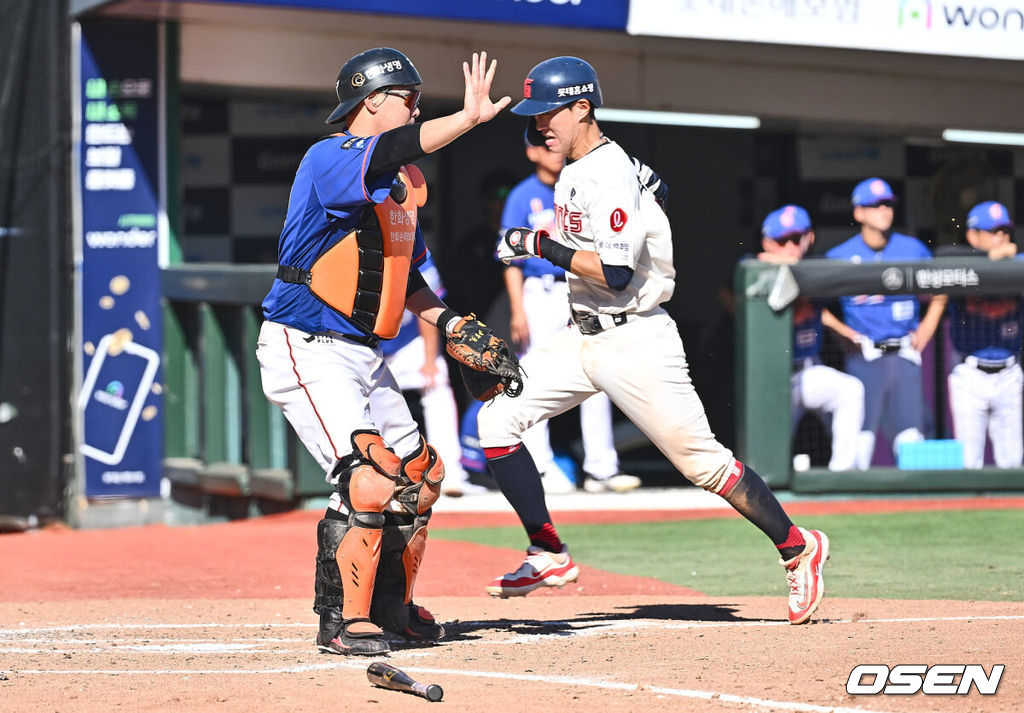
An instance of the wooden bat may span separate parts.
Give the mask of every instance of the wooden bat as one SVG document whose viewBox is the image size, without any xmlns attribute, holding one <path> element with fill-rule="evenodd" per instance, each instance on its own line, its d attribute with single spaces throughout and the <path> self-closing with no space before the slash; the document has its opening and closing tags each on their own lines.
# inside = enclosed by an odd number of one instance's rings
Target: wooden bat
<svg viewBox="0 0 1024 713">
<path fill-rule="evenodd" d="M 422 697 L 432 702 L 441 701 L 443 694 L 443 690 L 440 685 L 419 683 L 399 669 L 382 662 L 372 662 L 367 669 L 367 676 L 369 681 L 376 686 L 392 690 L 409 693 Z"/>
</svg>

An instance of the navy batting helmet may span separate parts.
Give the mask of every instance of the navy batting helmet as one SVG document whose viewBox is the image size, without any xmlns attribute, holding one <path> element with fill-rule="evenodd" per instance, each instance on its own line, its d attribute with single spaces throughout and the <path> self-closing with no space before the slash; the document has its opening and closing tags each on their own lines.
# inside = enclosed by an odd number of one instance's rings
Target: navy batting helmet
<svg viewBox="0 0 1024 713">
<path fill-rule="evenodd" d="M 393 48 L 381 47 L 365 51 L 349 59 L 340 70 L 336 84 L 336 91 L 340 103 L 327 119 L 326 124 L 339 123 L 361 101 L 375 91 L 390 86 L 413 86 L 422 84 L 421 77 L 413 64 L 405 54 Z"/>
<path fill-rule="evenodd" d="M 587 98 L 594 107 L 600 107 L 603 103 L 597 75 L 593 67 L 584 60 L 569 56 L 550 58 L 538 64 L 531 70 L 524 82 L 524 99 L 510 110 L 517 115 L 534 116 L 563 106 L 579 99 Z"/>
</svg>

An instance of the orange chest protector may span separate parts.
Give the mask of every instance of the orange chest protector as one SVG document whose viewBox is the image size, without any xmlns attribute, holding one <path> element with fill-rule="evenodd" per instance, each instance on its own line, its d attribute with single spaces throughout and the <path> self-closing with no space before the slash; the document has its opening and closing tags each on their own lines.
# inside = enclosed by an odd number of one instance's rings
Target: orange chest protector
<svg viewBox="0 0 1024 713">
<path fill-rule="evenodd" d="M 422 172 L 412 164 L 400 168 L 388 198 L 365 212 L 362 224 L 319 256 L 308 271 L 285 267 L 278 268 L 278 278 L 288 282 L 298 282 L 306 284 L 314 296 L 366 332 L 383 339 L 390 339 L 398 335 L 403 315 L 417 222 L 417 209 L 425 204 L 427 189 Z"/>
</svg>

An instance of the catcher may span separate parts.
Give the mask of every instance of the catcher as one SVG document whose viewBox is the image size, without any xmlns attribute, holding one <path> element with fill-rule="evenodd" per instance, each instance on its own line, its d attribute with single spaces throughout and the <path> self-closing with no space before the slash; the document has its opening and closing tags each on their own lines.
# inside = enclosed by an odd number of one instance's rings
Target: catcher
<svg viewBox="0 0 1024 713">
<path fill-rule="evenodd" d="M 473 317 L 454 314 L 428 287 L 418 269 L 428 255 L 416 214 L 428 195 L 423 175 L 411 162 L 447 144 L 476 125 L 489 120 L 511 101 L 507 96 L 494 104 L 488 95 L 496 64 L 488 66 L 484 52 L 463 65 L 466 90 L 463 110 L 417 125 L 420 75 L 408 57 L 392 48 L 376 48 L 352 57 L 341 69 L 337 83 L 339 104 L 326 123 L 343 123 L 342 131 L 315 142 L 299 164 L 279 245 L 277 278 L 262 305 L 264 314 L 257 350 L 265 396 L 279 406 L 305 446 L 324 469 L 334 490 L 318 527 L 314 611 L 321 617 L 316 642 L 323 653 L 377 655 L 389 652 L 384 630 L 414 641 L 431 642 L 443 638 L 444 630 L 427 610 L 413 603 L 414 584 L 424 553 L 431 508 L 438 497 L 445 470 L 434 448 L 422 438 L 377 344 L 396 335 L 405 309 L 443 330 L 450 355 L 486 377 L 476 392 L 483 398 L 522 387 L 518 365 L 507 346 Z"/>
</svg>

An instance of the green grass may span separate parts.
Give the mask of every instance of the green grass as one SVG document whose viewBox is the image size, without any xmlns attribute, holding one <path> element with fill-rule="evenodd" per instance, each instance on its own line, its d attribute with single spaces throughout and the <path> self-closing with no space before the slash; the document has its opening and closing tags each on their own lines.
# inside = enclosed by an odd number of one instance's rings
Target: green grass
<svg viewBox="0 0 1024 713">
<path fill-rule="evenodd" d="M 1024 510 L 950 511 L 798 517 L 800 526 L 823 530 L 830 537 L 832 556 L 826 573 L 829 594 L 835 597 L 1024 601 Z M 568 525 L 557 528 L 579 563 L 617 573 L 655 578 L 717 596 L 772 595 L 785 593 L 785 581 L 774 550 L 763 535 L 746 521 L 736 518 L 609 525 Z M 433 530 L 431 536 L 523 550 L 527 543 L 521 528 L 503 527 Z M 515 562 L 496 563 L 499 569 Z"/>
</svg>

